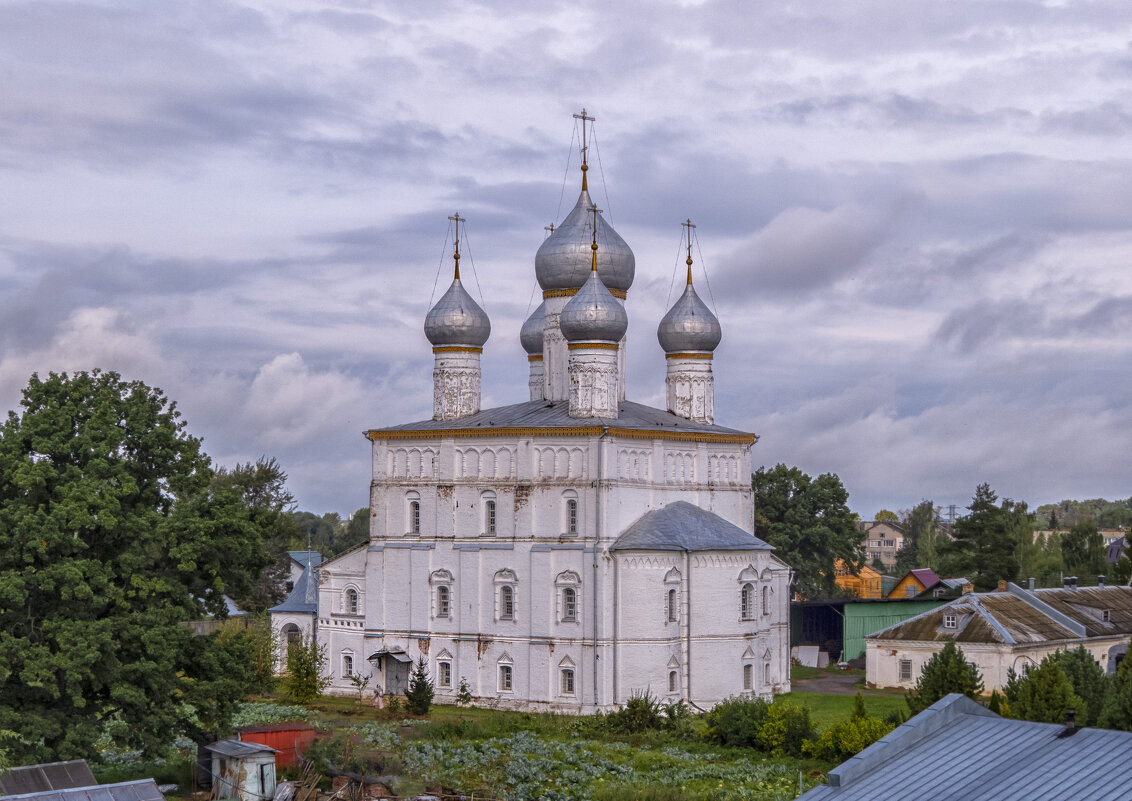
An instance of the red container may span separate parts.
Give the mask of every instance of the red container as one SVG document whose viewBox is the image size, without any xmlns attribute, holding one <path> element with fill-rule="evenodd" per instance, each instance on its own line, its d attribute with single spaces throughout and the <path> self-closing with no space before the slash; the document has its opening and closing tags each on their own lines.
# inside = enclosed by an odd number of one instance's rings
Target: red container
<svg viewBox="0 0 1132 801">
<path fill-rule="evenodd" d="M 315 730 L 306 722 L 286 722 L 274 724 L 242 727 L 237 730 L 239 738 L 243 741 L 261 744 L 276 749 L 276 766 L 298 765 L 302 756 L 315 738 Z"/>
</svg>

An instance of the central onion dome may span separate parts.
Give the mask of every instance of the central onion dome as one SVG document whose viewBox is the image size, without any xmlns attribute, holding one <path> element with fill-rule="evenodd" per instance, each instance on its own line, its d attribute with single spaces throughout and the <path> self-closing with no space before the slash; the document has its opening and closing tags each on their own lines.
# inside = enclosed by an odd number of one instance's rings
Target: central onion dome
<svg viewBox="0 0 1132 801">
<path fill-rule="evenodd" d="M 585 283 L 591 270 L 591 243 L 593 239 L 593 216 L 590 211 L 594 204 L 584 187 L 574 208 L 538 249 L 535 260 L 536 277 L 543 290 L 560 290 L 577 289 Z M 635 273 L 635 259 L 632 251 L 619 234 L 598 215 L 596 241 L 600 244 L 597 269 L 605 288 L 625 292 L 632 286 Z"/>
<path fill-rule="evenodd" d="M 425 335 L 433 346 L 449 345 L 471 347 L 482 347 L 490 336 L 490 321 L 483 309 L 477 304 L 462 286 L 457 268 L 456 276 L 451 286 L 427 314 L 424 327 Z"/>
<path fill-rule="evenodd" d="M 544 340 L 543 336 L 545 325 L 545 302 L 542 302 L 527 319 L 521 328 L 520 339 L 522 346 L 529 356 L 533 356 L 543 354 Z"/>
<path fill-rule="evenodd" d="M 569 343 L 597 341 L 618 343 L 624 336 L 629 322 L 624 307 L 605 287 L 597 270 L 591 269 L 589 278 L 562 310 L 559 321 L 561 332 Z"/>
<path fill-rule="evenodd" d="M 663 350 L 668 354 L 684 352 L 713 352 L 720 342 L 722 337 L 721 327 L 717 318 L 697 295 L 691 281 L 690 259 L 688 281 L 684 292 L 659 323 L 657 333 L 658 339 Z"/>
</svg>

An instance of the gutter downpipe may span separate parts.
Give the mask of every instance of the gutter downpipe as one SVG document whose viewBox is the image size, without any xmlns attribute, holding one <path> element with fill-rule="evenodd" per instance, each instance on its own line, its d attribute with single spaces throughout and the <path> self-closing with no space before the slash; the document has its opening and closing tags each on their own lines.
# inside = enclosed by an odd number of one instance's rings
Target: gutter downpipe
<svg viewBox="0 0 1132 801">
<path fill-rule="evenodd" d="M 598 473 L 596 485 L 595 516 L 595 533 L 593 549 L 593 576 L 592 603 L 593 611 L 592 615 L 593 679 L 593 702 L 596 712 L 598 704 L 598 569 L 598 557 L 602 534 L 602 492 L 604 485 L 604 445 L 609 429 L 606 425 L 598 439 Z"/>
</svg>

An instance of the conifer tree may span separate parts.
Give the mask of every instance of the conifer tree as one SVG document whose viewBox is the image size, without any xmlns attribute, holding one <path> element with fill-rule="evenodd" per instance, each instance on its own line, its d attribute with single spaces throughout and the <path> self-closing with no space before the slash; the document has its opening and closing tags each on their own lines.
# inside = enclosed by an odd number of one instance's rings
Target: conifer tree
<svg viewBox="0 0 1132 801">
<path fill-rule="evenodd" d="M 426 715 L 430 708 L 434 695 L 434 690 L 431 678 L 428 673 L 428 667 L 422 654 L 418 659 L 410 676 L 409 686 L 405 693 L 407 710 L 412 714 L 419 715 Z"/>
<path fill-rule="evenodd" d="M 1111 690 L 1106 699 L 1105 705 L 1099 717 L 1099 727 L 1117 729 L 1125 731 L 1132 731 L 1132 657 L 1125 656 L 1121 663 L 1113 680 Z"/>
<path fill-rule="evenodd" d="M 1009 690 L 1014 697 L 1008 696 L 1012 714 L 1015 719 L 1052 723 L 1063 723 L 1066 718 L 1066 710 L 1071 708 L 1080 710 L 1083 701 L 1073 691 L 1073 685 L 1059 666 L 1056 655 L 1049 655 L 1041 663 L 1018 680 Z"/>
<path fill-rule="evenodd" d="M 460 683 L 456 697 L 456 702 L 458 706 L 469 706 L 472 702 L 472 696 L 468 685 L 466 679 L 462 677 Z"/>
<path fill-rule="evenodd" d="M 983 686 L 982 678 L 977 669 L 966 661 L 962 652 L 953 640 L 948 640 L 940 651 L 933 655 L 924 666 L 915 687 L 907 692 L 906 701 L 912 713 L 917 714 L 949 694 L 958 692 L 974 699 L 982 692 Z"/>
<path fill-rule="evenodd" d="M 1071 651 L 1058 652 L 1056 659 L 1058 665 L 1069 680 L 1074 692 L 1080 699 L 1082 705 L 1077 707 L 1076 719 L 1081 725 L 1096 726 L 1104 708 L 1107 697 L 1111 689 L 1111 680 L 1089 652 L 1082 645 Z"/>
</svg>

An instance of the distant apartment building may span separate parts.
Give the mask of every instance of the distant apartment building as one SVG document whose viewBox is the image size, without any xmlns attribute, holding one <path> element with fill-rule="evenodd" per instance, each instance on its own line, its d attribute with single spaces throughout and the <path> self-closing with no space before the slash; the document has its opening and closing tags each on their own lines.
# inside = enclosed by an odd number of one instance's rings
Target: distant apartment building
<svg viewBox="0 0 1132 801">
<path fill-rule="evenodd" d="M 885 521 L 858 521 L 858 528 L 861 532 L 865 541 L 866 562 L 871 565 L 878 559 L 887 569 L 895 565 L 896 555 L 903 544 L 905 535 L 902 525 Z"/>
</svg>

